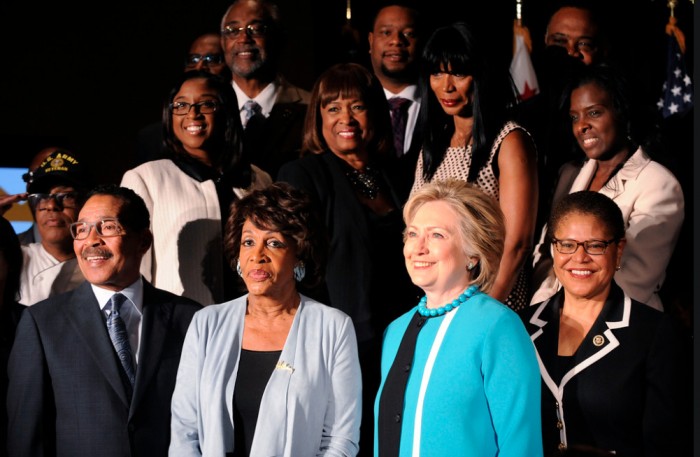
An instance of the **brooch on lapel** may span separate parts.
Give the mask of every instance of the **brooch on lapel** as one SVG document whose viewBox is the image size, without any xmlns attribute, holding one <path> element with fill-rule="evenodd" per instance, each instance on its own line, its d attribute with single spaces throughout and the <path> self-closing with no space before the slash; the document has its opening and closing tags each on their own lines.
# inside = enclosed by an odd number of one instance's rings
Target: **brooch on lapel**
<svg viewBox="0 0 700 457">
<path fill-rule="evenodd" d="M 281 360 L 276 364 L 275 369 L 290 371 L 292 374 L 295 370 L 293 366 L 292 366 L 288 363 Z"/>
</svg>

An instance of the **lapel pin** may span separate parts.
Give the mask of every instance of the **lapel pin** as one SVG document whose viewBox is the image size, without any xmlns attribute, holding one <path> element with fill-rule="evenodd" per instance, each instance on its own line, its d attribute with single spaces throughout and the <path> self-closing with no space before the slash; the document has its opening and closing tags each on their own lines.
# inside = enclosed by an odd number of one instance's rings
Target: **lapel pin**
<svg viewBox="0 0 700 457">
<path fill-rule="evenodd" d="M 603 336 L 601 335 L 595 335 L 593 338 L 593 344 L 598 347 L 602 346 L 605 342 L 605 340 Z"/>
</svg>

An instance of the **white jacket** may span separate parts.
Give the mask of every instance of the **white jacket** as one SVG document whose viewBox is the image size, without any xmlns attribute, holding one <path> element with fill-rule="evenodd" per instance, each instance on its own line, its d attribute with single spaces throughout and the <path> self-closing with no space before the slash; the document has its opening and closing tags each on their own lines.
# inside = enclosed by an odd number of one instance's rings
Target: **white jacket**
<svg viewBox="0 0 700 457">
<path fill-rule="evenodd" d="M 151 216 L 151 229 L 154 238 L 152 247 L 142 260 L 141 272 L 154 286 L 195 300 L 205 306 L 223 298 L 223 282 L 232 278 L 223 278 L 224 264 L 221 211 L 214 181 L 210 180 L 200 182 L 184 173 L 169 158 L 144 163 L 124 173 L 121 185 L 132 189 L 144 199 Z M 265 187 L 273 181 L 268 174 L 253 165 L 253 183 L 249 189 L 234 189 L 234 193 L 240 198 L 252 190 Z"/>
</svg>

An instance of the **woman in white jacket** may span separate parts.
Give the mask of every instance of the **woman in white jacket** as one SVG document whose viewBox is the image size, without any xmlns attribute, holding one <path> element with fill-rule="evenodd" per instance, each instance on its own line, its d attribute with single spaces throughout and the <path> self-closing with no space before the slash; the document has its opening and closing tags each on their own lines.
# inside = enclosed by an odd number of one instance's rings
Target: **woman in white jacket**
<svg viewBox="0 0 700 457">
<path fill-rule="evenodd" d="M 649 153 L 642 144 L 644 139 L 650 139 L 652 131 L 637 120 L 646 113 L 634 107 L 629 84 L 617 70 L 608 66 L 587 66 L 566 89 L 566 103 L 574 137 L 586 156 L 585 160 L 570 162 L 562 167 L 556 189 L 553 195 L 553 205 L 569 193 L 584 190 L 600 192 L 614 200 L 622 211 L 626 226 L 627 245 L 614 279 L 632 298 L 660 310 L 664 309 L 658 294 L 665 277 L 665 272 L 676 245 L 684 217 L 684 196 L 679 182 L 667 168 L 650 158 Z M 551 242 L 545 239 L 546 225 L 533 255 L 535 291 L 531 303 L 537 303 L 552 296 L 561 287 L 551 269 Z"/>
<path fill-rule="evenodd" d="M 193 299 L 207 305 L 240 295 L 240 291 L 231 288 L 233 273 L 225 263 L 222 245 L 222 221 L 226 221 L 231 201 L 247 194 L 250 190 L 263 187 L 273 182 L 268 174 L 251 164 L 242 144 L 242 128 L 235 94 L 229 81 L 204 71 L 191 71 L 185 73 L 172 89 L 163 107 L 164 154 L 167 158 L 144 163 L 124 173 L 121 185 L 132 189 L 144 199 L 151 215 L 151 230 L 154 236 L 153 245 L 149 253 L 143 258 L 141 272 L 155 286 Z"/>
</svg>

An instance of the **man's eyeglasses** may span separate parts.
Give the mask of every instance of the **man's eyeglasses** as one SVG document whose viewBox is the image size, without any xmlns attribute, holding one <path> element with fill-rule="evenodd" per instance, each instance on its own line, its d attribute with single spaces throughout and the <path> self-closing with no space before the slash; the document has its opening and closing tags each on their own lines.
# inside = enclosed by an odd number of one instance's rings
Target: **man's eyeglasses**
<svg viewBox="0 0 700 457">
<path fill-rule="evenodd" d="M 185 102 L 174 102 L 170 104 L 170 109 L 173 114 L 181 116 L 189 113 L 192 108 L 195 108 L 195 111 L 203 114 L 207 114 L 215 112 L 219 106 L 218 102 L 214 100 L 208 100 L 192 104 Z"/>
<path fill-rule="evenodd" d="M 255 24 L 249 24 L 245 26 L 241 27 L 236 27 L 232 25 L 224 26 L 223 30 L 221 31 L 222 35 L 229 39 L 236 39 L 244 32 L 250 37 L 255 38 L 262 37 L 266 34 L 268 27 L 263 24 L 257 23 Z"/>
<path fill-rule="evenodd" d="M 116 218 L 105 218 L 93 223 L 83 222 L 76 222 L 71 224 L 70 227 L 71 236 L 76 240 L 87 239 L 93 226 L 100 237 L 111 237 L 122 236 L 126 234 L 122 226 Z"/>
<path fill-rule="evenodd" d="M 76 209 L 80 203 L 81 199 L 79 192 L 60 192 L 58 193 L 49 194 L 43 193 L 33 193 L 28 195 L 28 200 L 30 207 L 36 211 L 45 211 L 53 209 L 46 206 L 49 200 L 53 200 L 55 203 L 55 209 L 59 211 L 66 209 Z"/>
<path fill-rule="evenodd" d="M 579 242 L 575 240 L 567 239 L 561 240 L 557 239 L 553 239 L 551 244 L 554 244 L 557 251 L 562 254 L 572 254 L 576 252 L 579 246 L 583 246 L 586 253 L 590 255 L 601 255 L 605 253 L 608 246 L 609 245 L 619 240 L 613 239 L 607 241 L 599 240 L 587 240 L 583 242 Z"/>
<path fill-rule="evenodd" d="M 218 53 L 216 54 L 208 54 L 204 55 L 198 54 L 189 54 L 186 58 L 185 66 L 189 67 L 193 67 L 197 65 L 201 62 L 206 66 L 213 64 L 221 64 L 224 62 L 224 58 L 223 54 Z"/>
</svg>

